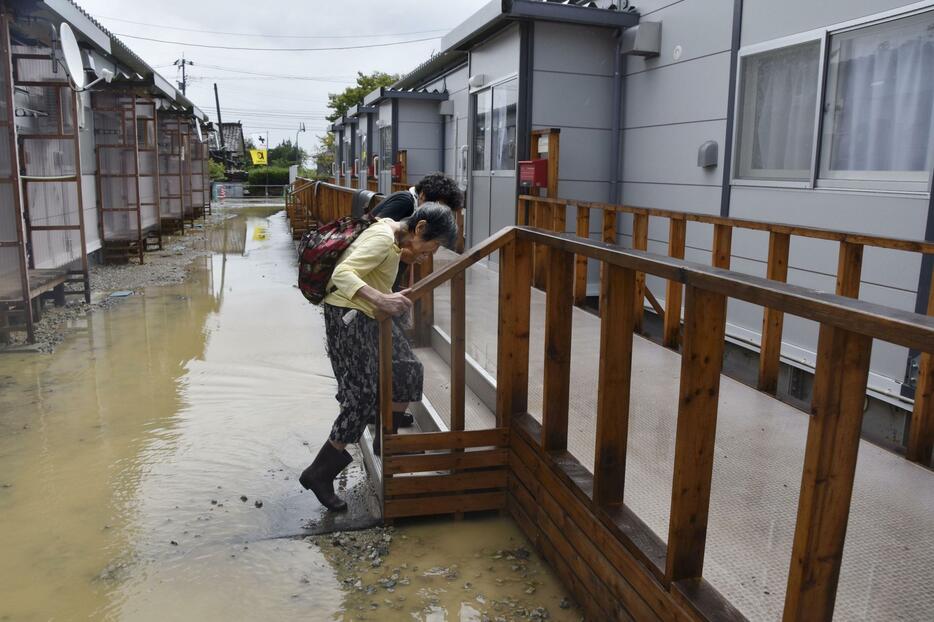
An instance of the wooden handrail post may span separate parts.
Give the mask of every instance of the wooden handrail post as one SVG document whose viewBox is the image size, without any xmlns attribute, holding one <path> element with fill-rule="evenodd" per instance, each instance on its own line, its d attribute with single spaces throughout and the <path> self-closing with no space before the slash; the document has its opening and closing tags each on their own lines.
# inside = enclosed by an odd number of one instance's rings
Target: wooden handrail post
<svg viewBox="0 0 934 622">
<path fill-rule="evenodd" d="M 632 270 L 605 263 L 601 276 L 601 317 L 596 434 L 593 485 L 594 502 L 600 505 L 617 505 L 623 503 L 627 446 L 631 379 L 634 309 L 631 303 L 635 288 L 635 274 Z"/>
<path fill-rule="evenodd" d="M 715 224 L 714 227 L 711 265 L 718 268 L 729 269 L 731 264 L 731 259 L 732 237 L 733 227 L 729 225 L 719 224 Z"/>
<path fill-rule="evenodd" d="M 465 273 L 461 272 L 452 278 L 450 282 L 451 342 L 451 378 L 450 397 L 451 401 L 450 418 L 450 431 L 463 431 L 465 424 L 465 340 L 466 326 L 465 320 L 466 298 L 466 282 Z"/>
<path fill-rule="evenodd" d="M 666 286 L 665 310 L 663 324 L 663 345 L 677 350 L 680 340 L 682 292 L 683 288 L 680 282 L 668 280 Z M 668 256 L 682 260 L 685 254 L 686 236 L 686 221 L 682 219 L 671 218 L 669 225 L 669 243 Z"/>
<path fill-rule="evenodd" d="M 414 307 L 414 333 L 416 345 L 423 347 L 429 346 L 431 341 L 431 332 L 434 322 L 433 292 L 416 300 Z M 416 264 L 412 266 L 416 283 L 431 274 L 433 270 L 433 255 L 428 255 L 421 264 Z"/>
<path fill-rule="evenodd" d="M 497 410 L 496 415 L 498 427 L 509 427 L 512 414 L 528 412 L 529 335 L 533 248 L 531 242 L 515 238 L 500 250 L 498 342 L 497 359 Z"/>
<path fill-rule="evenodd" d="M 379 323 L 379 408 L 381 425 L 378 431 L 382 436 L 382 446 L 385 456 L 386 436 L 393 434 L 392 393 L 392 318 L 383 318 Z"/>
<path fill-rule="evenodd" d="M 723 356 L 726 318 L 726 297 L 688 285 L 685 298 L 685 326 L 681 373 L 666 569 L 666 580 L 673 581 L 700 577 L 703 567 L 713 465 L 720 380 Z"/>
<path fill-rule="evenodd" d="M 552 246 L 548 255 L 545 328 L 542 421 L 542 445 L 547 450 L 565 450 L 567 445 L 573 306 L 573 279 L 574 255 Z"/>
<path fill-rule="evenodd" d="M 920 356 L 918 376 L 913 410 L 909 430 L 906 455 L 907 459 L 926 465 L 930 464 L 934 447 L 934 355 L 929 352 L 922 352 Z M 934 274 L 932 274 L 932 283 L 929 289 L 927 308 L 927 315 L 934 315 Z"/>
<path fill-rule="evenodd" d="M 547 267 L 547 247 L 542 244 L 534 244 L 534 286 L 540 289 L 544 289 L 546 284 L 545 277 Z M 533 200 L 534 226 L 540 228 L 550 230 L 551 221 L 550 216 L 547 212 L 548 205 L 542 202 Z"/>
<path fill-rule="evenodd" d="M 618 213 L 614 210 L 603 208 L 602 215 L 601 240 L 605 243 L 617 245 L 617 241 L 618 228 Z M 603 281 L 602 272 L 606 267 L 601 265 L 601 282 Z M 602 310 L 602 302 L 598 300 L 598 307 Z"/>
<path fill-rule="evenodd" d="M 588 259 L 585 255 L 579 254 L 575 260 L 574 289 L 574 304 L 579 306 L 584 304 L 586 300 L 587 290 L 587 281 Z M 589 207 L 578 204 L 576 208 L 576 236 L 586 239 L 589 239 L 590 219 L 590 211 Z"/>
<path fill-rule="evenodd" d="M 836 294 L 853 298 L 858 298 L 860 286 L 863 249 L 863 245 L 844 241 L 840 245 L 836 285 Z"/>
<path fill-rule="evenodd" d="M 766 307 L 763 312 L 763 317 L 760 348 L 758 386 L 759 390 L 773 394 L 777 391 L 777 387 L 781 349 L 783 326 L 783 312 Z M 769 236 L 768 264 L 766 278 L 782 282 L 787 282 L 790 235 L 786 233 L 771 232 Z"/>
<path fill-rule="evenodd" d="M 649 218 L 648 214 L 633 214 L 633 249 L 643 251 L 647 251 Z M 634 326 L 636 331 L 641 332 L 643 323 L 645 290 L 645 274 L 640 272 L 636 276 L 636 289 L 633 301 L 635 309 L 635 319 Z"/>
<path fill-rule="evenodd" d="M 820 330 L 811 411 L 805 453 L 802 479 L 783 619 L 788 622 L 802 620 L 830 620 L 832 616 L 844 545 L 856 465 L 873 338 L 822 324 Z"/>
</svg>

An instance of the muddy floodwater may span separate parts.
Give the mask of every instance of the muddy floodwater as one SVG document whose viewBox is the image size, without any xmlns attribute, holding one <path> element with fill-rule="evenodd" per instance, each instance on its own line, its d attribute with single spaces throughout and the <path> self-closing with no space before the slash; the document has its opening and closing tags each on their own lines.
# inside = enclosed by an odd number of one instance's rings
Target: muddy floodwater
<svg viewBox="0 0 934 622">
<path fill-rule="evenodd" d="M 332 520 L 296 480 L 324 440 L 336 413 L 332 373 L 325 355 L 322 319 L 294 288 L 294 252 L 282 212 L 255 210 L 241 212 L 205 237 L 212 255 L 197 258 L 190 278 L 181 285 L 144 288 L 110 308 L 78 320 L 54 354 L 0 354 L 0 620 L 579 620 L 580 611 L 508 517 L 488 516 L 459 521 L 439 520 L 398 523 L 394 528 L 310 536 L 309 528 L 329 527 Z M 356 520 L 367 521 L 371 494 L 358 458 L 338 481 L 344 495 L 351 499 Z"/>
</svg>

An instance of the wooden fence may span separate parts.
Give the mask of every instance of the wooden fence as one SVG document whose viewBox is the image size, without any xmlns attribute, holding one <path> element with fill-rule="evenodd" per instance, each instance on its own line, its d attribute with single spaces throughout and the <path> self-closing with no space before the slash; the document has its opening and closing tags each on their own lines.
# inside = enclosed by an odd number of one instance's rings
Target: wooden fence
<svg viewBox="0 0 934 622">
<path fill-rule="evenodd" d="M 668 256 L 675 259 L 684 259 L 688 222 L 713 225 L 711 266 L 729 270 L 733 229 L 743 229 L 767 232 L 769 236 L 767 270 L 768 279 L 778 282 L 787 281 L 792 236 L 833 241 L 839 243 L 836 294 L 855 299 L 859 294 L 864 247 L 870 247 L 928 254 L 934 253 L 934 243 L 802 226 L 602 203 L 545 198 L 521 195 L 518 204 L 518 223 L 560 233 L 566 232 L 568 207 L 576 208 L 575 230 L 578 237 L 589 238 L 591 213 L 596 210 L 602 211 L 602 241 L 617 244 L 619 214 L 632 215 L 632 249 L 644 251 L 648 248 L 649 218 L 659 218 L 668 220 Z M 907 458 L 929 465 L 934 447 L 934 357 L 922 353 L 914 406 L 907 445 Z M 664 308 L 646 287 L 644 273 L 637 273 L 634 297 L 634 328 L 640 331 L 642 327 L 644 300 L 648 301 L 663 322 L 663 344 L 677 349 L 681 342 L 683 286 L 678 281 L 667 280 Z M 758 389 L 773 394 L 777 391 L 784 317 L 783 310 L 766 307 L 763 314 L 758 377 Z M 575 304 L 584 304 L 587 285 L 587 256 L 578 255 L 573 266 L 572 296 Z M 533 260 L 534 284 L 543 288 L 549 268 L 546 248 L 537 246 Z M 926 306 L 929 315 L 934 315 L 934 282 Z"/>
<path fill-rule="evenodd" d="M 506 508 L 595 620 L 737 620 L 745 618 L 703 578 L 703 570 L 728 299 L 741 300 L 821 324 L 815 380 L 784 613 L 785 621 L 828 620 L 832 617 L 850 505 L 873 338 L 934 353 L 934 318 L 761 278 L 540 229 L 510 227 L 418 282 L 409 296 L 418 301 L 443 283 L 451 283 L 451 430 L 447 432 L 392 435 L 391 319 L 380 323 L 380 411 L 383 452 L 382 491 L 385 518 Z M 632 303 L 646 273 L 684 287 L 684 327 L 669 528 L 666 545 L 624 504 L 633 336 L 641 306 Z M 580 257 L 601 262 L 601 323 L 594 473 L 590 473 L 568 449 L 571 323 L 576 266 Z M 495 428 L 464 431 L 465 367 L 465 276 L 468 267 L 495 252 L 500 252 Z M 530 304 L 536 260 L 543 262 L 546 297 L 542 424 L 528 414 Z M 714 248 L 712 264 L 722 263 L 722 244 Z M 842 244 L 866 244 L 865 240 L 844 238 Z M 854 278 L 849 267 L 842 280 Z"/>
<path fill-rule="evenodd" d="M 286 203 L 287 215 L 291 224 L 294 239 L 299 239 L 312 224 L 323 223 L 350 215 L 354 198 L 361 190 L 342 186 L 326 182 L 299 178 L 293 184 Z M 375 193 L 364 207 L 364 212 L 368 211 L 382 200 L 383 196 Z"/>
</svg>

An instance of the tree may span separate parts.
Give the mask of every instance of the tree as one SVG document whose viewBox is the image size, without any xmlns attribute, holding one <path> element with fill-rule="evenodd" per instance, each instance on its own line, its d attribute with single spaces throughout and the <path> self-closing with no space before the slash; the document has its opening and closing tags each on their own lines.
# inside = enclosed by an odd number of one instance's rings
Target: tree
<svg viewBox="0 0 934 622">
<path fill-rule="evenodd" d="M 294 146 L 290 139 L 286 139 L 275 147 L 269 149 L 267 157 L 270 166 L 279 167 L 286 167 L 296 164 L 302 164 L 308 156 L 304 149 L 299 148 L 297 144 Z"/>
<path fill-rule="evenodd" d="M 389 74 L 378 71 L 368 75 L 358 71 L 355 86 L 348 87 L 342 93 L 330 93 L 327 106 L 334 111 L 326 118 L 332 122 L 343 116 L 349 108 L 360 103 L 365 96 L 377 88 L 391 85 L 400 79 L 399 74 Z"/>
<path fill-rule="evenodd" d="M 329 175 L 335 158 L 334 141 L 334 135 L 329 132 L 319 137 L 319 145 L 317 150 L 312 157 L 315 164 L 316 174 Z"/>
</svg>

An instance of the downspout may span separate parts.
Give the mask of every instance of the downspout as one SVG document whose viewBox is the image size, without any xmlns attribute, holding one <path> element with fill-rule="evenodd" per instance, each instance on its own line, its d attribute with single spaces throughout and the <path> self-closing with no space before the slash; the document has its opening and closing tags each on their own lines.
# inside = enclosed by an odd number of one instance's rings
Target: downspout
<svg viewBox="0 0 934 622">
<path fill-rule="evenodd" d="M 534 21 L 523 21 L 519 23 L 520 45 L 519 72 L 520 79 L 519 83 L 518 104 L 519 119 L 521 130 L 517 132 L 516 152 L 518 161 L 527 158 L 530 151 L 530 136 L 532 129 L 532 93 L 534 66 L 533 58 L 534 48 Z M 516 175 L 515 181 L 517 198 L 521 190 L 519 183 L 519 175 Z M 518 215 L 518 198 L 514 211 Z M 520 225 L 526 224 L 516 222 Z"/>
<path fill-rule="evenodd" d="M 614 204 L 620 204 L 620 184 L 622 161 L 622 127 L 624 116 L 624 60 L 622 52 L 622 31 L 618 30 L 616 34 L 617 41 L 613 64 L 613 99 L 612 108 L 613 114 L 611 130 L 610 179 L 609 203 Z"/>
<path fill-rule="evenodd" d="M 934 273 L 934 255 L 923 254 L 917 289 L 915 312 L 926 316 L 932 280 L 932 273 Z M 908 355 L 904 382 L 901 386 L 901 395 L 914 399 L 916 389 L 915 385 L 920 359 L 920 351 L 911 348 Z M 924 240 L 929 241 L 934 241 L 934 170 L 932 172 L 929 190 L 927 218 Z"/>
<path fill-rule="evenodd" d="M 729 84 L 727 113 L 725 138 L 720 213 L 724 217 L 729 217 L 731 197 L 731 186 L 730 182 L 732 166 L 732 159 L 735 112 L 735 92 L 737 83 L 738 63 L 738 52 L 740 47 L 743 9 L 743 0 L 734 0 Z"/>
</svg>

